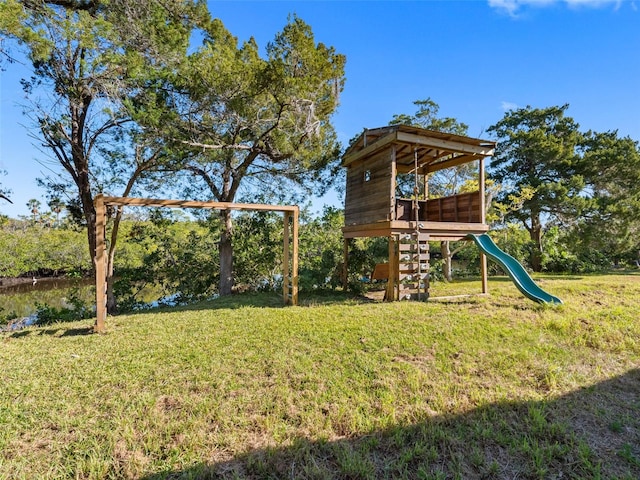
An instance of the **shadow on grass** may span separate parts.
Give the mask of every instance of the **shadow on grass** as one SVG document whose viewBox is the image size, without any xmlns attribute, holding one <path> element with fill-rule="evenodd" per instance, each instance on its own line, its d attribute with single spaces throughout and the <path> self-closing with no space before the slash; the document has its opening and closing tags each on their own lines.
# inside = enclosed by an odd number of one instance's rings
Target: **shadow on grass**
<svg viewBox="0 0 640 480">
<path fill-rule="evenodd" d="M 208 300 L 177 306 L 164 306 L 136 311 L 121 313 L 125 315 L 134 314 L 158 313 L 168 311 L 174 312 L 185 311 L 193 311 L 227 309 L 256 308 L 283 308 L 288 307 L 284 303 L 282 294 L 271 292 L 264 293 L 240 293 Z M 299 294 L 299 307 L 326 305 L 371 303 L 371 299 L 350 293 L 330 291 L 320 291 L 316 292 L 304 293 Z"/>
<path fill-rule="evenodd" d="M 62 337 L 81 336 L 93 334 L 94 330 L 93 327 L 85 327 L 73 328 L 65 327 L 63 323 L 56 326 L 47 328 L 46 327 L 32 328 L 15 332 L 7 336 L 10 338 L 19 338 L 29 336 L 47 335 L 51 336 Z"/>
<path fill-rule="evenodd" d="M 365 479 L 389 478 L 462 479 L 640 479 L 640 369 L 634 369 L 623 375 L 560 397 L 541 401 L 507 402 L 485 405 L 460 415 L 430 416 L 426 411 L 423 420 L 411 425 L 397 425 L 385 430 L 333 440 L 298 438 L 286 446 L 251 450 L 222 462 L 198 464 L 184 470 L 163 472 L 147 475 L 143 480 L 176 479 L 288 478 Z"/>
</svg>

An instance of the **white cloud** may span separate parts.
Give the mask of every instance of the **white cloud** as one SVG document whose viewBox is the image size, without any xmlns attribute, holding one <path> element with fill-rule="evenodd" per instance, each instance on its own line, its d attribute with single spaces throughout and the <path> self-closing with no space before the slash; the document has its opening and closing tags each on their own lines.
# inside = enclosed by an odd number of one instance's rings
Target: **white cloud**
<svg viewBox="0 0 640 480">
<path fill-rule="evenodd" d="M 489 6 L 515 17 L 522 8 L 529 7 L 543 7 L 555 4 L 565 4 L 570 7 L 587 7 L 596 8 L 608 5 L 615 5 L 616 9 L 620 7 L 622 0 L 488 0 Z M 635 7 L 635 2 L 631 2 L 632 8 Z"/>
<path fill-rule="evenodd" d="M 515 103 L 506 101 L 502 101 L 501 104 L 501 109 L 504 111 L 514 110 L 518 108 L 518 105 Z"/>
</svg>

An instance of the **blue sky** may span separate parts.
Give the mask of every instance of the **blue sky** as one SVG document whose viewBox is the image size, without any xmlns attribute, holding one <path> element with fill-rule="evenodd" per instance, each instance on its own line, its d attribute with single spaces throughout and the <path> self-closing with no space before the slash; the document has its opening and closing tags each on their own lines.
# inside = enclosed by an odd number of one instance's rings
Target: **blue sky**
<svg viewBox="0 0 640 480">
<path fill-rule="evenodd" d="M 209 8 L 241 42 L 253 36 L 263 48 L 285 24 L 289 14 L 294 13 L 311 25 L 318 41 L 333 46 L 347 57 L 346 84 L 334 123 L 343 144 L 363 129 L 386 125 L 395 113 L 414 113 L 413 101 L 430 97 L 440 105 L 440 115 L 453 117 L 468 124 L 470 136 L 486 136 L 485 129 L 501 119 L 507 109 L 529 105 L 540 108 L 570 103 L 569 114 L 586 130 L 614 130 L 640 141 L 640 1 L 588 0 L 479 0 L 475 1 L 257 1 L 210 1 Z M 18 79 L 29 71 L 14 63 L 0 74 L 0 167 L 9 173 L 0 179 L 4 186 L 12 189 L 14 205 L 0 203 L 0 212 L 12 216 L 27 214 L 27 199 L 44 197 L 33 180 L 46 168 L 37 161 L 46 157 L 34 146 L 19 104 L 24 102 Z M 325 202 L 337 203 L 337 196 L 330 195 L 313 203 L 316 210 Z"/>
</svg>

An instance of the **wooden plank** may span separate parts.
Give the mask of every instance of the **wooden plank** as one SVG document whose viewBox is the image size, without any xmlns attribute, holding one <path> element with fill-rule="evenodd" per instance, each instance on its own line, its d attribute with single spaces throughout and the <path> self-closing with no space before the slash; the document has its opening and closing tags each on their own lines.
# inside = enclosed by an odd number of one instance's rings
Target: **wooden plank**
<svg viewBox="0 0 640 480">
<path fill-rule="evenodd" d="M 344 237 L 349 239 L 358 238 L 386 237 L 392 233 L 389 229 L 385 228 L 381 228 L 378 230 L 373 230 L 369 229 L 363 230 L 355 230 L 343 232 Z"/>
<path fill-rule="evenodd" d="M 485 178 L 485 161 L 482 157 L 479 162 L 479 195 L 481 223 L 486 223 L 486 211 L 485 198 L 486 193 Z"/>
<path fill-rule="evenodd" d="M 348 287 L 348 265 L 349 249 L 349 245 L 351 241 L 349 238 L 344 237 L 343 248 L 343 255 L 342 278 L 342 285 L 345 292 Z"/>
<path fill-rule="evenodd" d="M 357 208 L 353 207 L 345 211 L 345 224 L 364 224 L 390 220 L 387 215 L 388 209 L 387 205 L 363 205 Z"/>
<path fill-rule="evenodd" d="M 359 195 L 352 195 L 349 200 L 350 201 L 345 201 L 345 208 L 355 205 L 359 205 L 363 203 L 368 203 L 375 202 L 375 203 L 388 205 L 391 203 L 389 197 L 386 193 L 387 184 L 381 186 L 377 189 L 372 188 L 366 190 L 364 189 L 360 191 Z"/>
<path fill-rule="evenodd" d="M 346 167 L 352 163 L 362 158 L 367 157 L 371 155 L 375 152 L 385 147 L 389 144 L 396 140 L 396 132 L 391 132 L 382 137 L 361 150 L 357 151 L 352 154 L 348 154 L 343 157 L 342 166 Z"/>
<path fill-rule="evenodd" d="M 354 226 L 361 224 L 368 224 L 377 222 L 381 220 L 381 219 L 382 211 L 375 211 L 369 212 L 366 211 L 362 212 L 351 213 L 347 216 L 345 214 L 345 225 Z M 382 219 L 384 221 L 389 219 Z"/>
<path fill-rule="evenodd" d="M 386 291 L 385 300 L 390 302 L 396 300 L 396 287 L 397 265 L 397 248 L 396 250 L 397 240 L 393 237 L 389 237 L 388 254 L 389 268 Z"/>
<path fill-rule="evenodd" d="M 416 264 L 419 262 L 425 262 L 430 260 L 430 256 L 428 252 L 420 254 L 413 252 L 402 252 L 401 250 L 400 257 L 400 264 Z"/>
<path fill-rule="evenodd" d="M 482 291 L 483 295 L 488 293 L 487 266 L 487 258 L 484 253 L 480 252 L 480 265 L 481 273 Z"/>
<path fill-rule="evenodd" d="M 399 266 L 398 271 L 401 273 L 408 273 L 417 272 L 418 267 L 418 263 L 400 263 Z M 423 271 L 427 271 L 429 267 L 429 263 L 427 262 L 423 262 L 421 269 Z"/>
<path fill-rule="evenodd" d="M 389 212 L 389 204 L 384 201 L 387 199 L 379 199 L 379 198 L 375 201 L 367 202 L 365 201 L 359 202 L 355 205 L 349 205 L 349 207 L 344 209 L 345 216 L 354 215 L 358 215 L 360 214 L 380 211 L 376 220 L 386 220 L 389 218 L 387 216 Z M 362 223 L 362 219 L 357 222 Z"/>
<path fill-rule="evenodd" d="M 367 211 L 363 211 L 361 212 L 356 212 L 352 213 L 347 216 L 345 214 L 345 225 L 353 227 L 359 225 L 367 225 L 376 223 L 380 224 L 384 223 L 390 219 L 385 218 L 381 218 L 382 211 L 375 211 L 371 212 Z"/>
<path fill-rule="evenodd" d="M 492 145 L 484 145 L 464 143 L 460 141 L 434 138 L 405 132 L 397 132 L 397 140 L 400 142 L 415 144 L 423 146 L 427 146 L 457 153 L 466 153 L 487 156 L 493 155 L 494 149 Z"/>
<path fill-rule="evenodd" d="M 429 274 L 424 272 L 420 274 L 416 273 L 400 273 L 399 276 L 400 281 L 412 281 L 417 283 L 419 281 L 417 280 L 423 281 L 427 280 L 429 275 Z"/>
<path fill-rule="evenodd" d="M 392 176 L 392 170 L 389 158 L 384 158 L 379 161 L 354 168 L 347 171 L 346 185 L 348 189 L 353 189 L 357 190 L 363 188 L 370 189 L 372 185 L 378 188 L 382 186 L 386 189 L 391 182 Z"/>
<path fill-rule="evenodd" d="M 373 271 L 371 276 L 372 280 L 383 280 L 388 279 L 389 273 L 389 263 L 388 262 L 384 263 L 380 263 L 376 264 Z"/>
<path fill-rule="evenodd" d="M 342 229 L 344 234 L 347 238 L 370 237 L 376 237 L 394 235 L 411 235 L 415 232 L 416 226 L 415 222 L 395 221 L 382 221 L 380 222 L 363 223 L 356 225 L 347 225 Z M 428 240 L 437 240 L 433 236 L 438 236 L 438 242 L 442 237 L 445 241 L 454 238 L 463 238 L 466 234 L 471 233 L 479 234 L 484 233 L 490 228 L 487 225 L 479 223 L 443 222 L 425 221 L 420 223 L 420 227 L 421 237 L 429 235 Z"/>
<path fill-rule="evenodd" d="M 297 206 L 244 203 L 202 201 L 159 199 L 124 197 L 112 197 L 104 196 L 103 201 L 104 205 L 139 206 L 149 206 L 175 208 L 200 208 L 226 210 L 245 210 L 268 211 L 294 212 Z"/>
<path fill-rule="evenodd" d="M 431 173 L 445 169 L 472 162 L 484 157 L 476 155 L 460 155 L 446 160 L 436 161 L 431 163 L 426 166 L 426 173 Z"/>
<path fill-rule="evenodd" d="M 352 205 L 347 209 L 345 209 L 345 216 L 357 215 L 364 214 L 369 214 L 373 212 L 378 212 L 375 221 L 383 221 L 388 219 L 387 216 L 389 207 L 388 204 L 381 201 L 373 202 L 373 201 L 368 203 L 364 202 L 357 205 Z M 369 223 L 362 220 L 355 220 L 359 223 Z"/>
<path fill-rule="evenodd" d="M 104 197 L 101 195 L 97 195 L 94 200 L 94 206 L 96 213 L 95 235 L 96 239 L 95 264 L 96 302 L 96 321 L 94 327 L 96 333 L 105 333 L 106 309 L 106 246 L 105 242 L 106 208 L 104 202 Z"/>
<path fill-rule="evenodd" d="M 389 206 L 388 219 L 397 219 L 396 210 L 396 194 L 395 196 L 397 177 L 397 149 L 395 145 L 392 146 L 391 157 L 390 173 L 391 179 L 389 184 L 389 188 L 387 191 L 387 195 L 389 199 Z"/>
<path fill-rule="evenodd" d="M 286 305 L 290 303 L 289 299 L 290 287 L 290 273 L 289 269 L 290 253 L 290 227 L 289 225 L 291 217 L 291 212 L 285 212 L 284 214 L 283 251 L 283 289 L 283 301 Z"/>
<path fill-rule="evenodd" d="M 291 304 L 295 306 L 298 305 L 298 294 L 299 276 L 298 272 L 299 268 L 299 208 L 293 211 L 292 240 L 292 291 Z"/>
</svg>

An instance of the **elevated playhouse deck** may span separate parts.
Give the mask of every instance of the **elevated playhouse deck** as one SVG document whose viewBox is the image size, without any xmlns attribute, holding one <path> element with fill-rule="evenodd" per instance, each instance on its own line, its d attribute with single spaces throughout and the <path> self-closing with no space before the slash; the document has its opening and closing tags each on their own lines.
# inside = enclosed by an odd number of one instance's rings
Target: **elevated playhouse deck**
<svg viewBox="0 0 640 480">
<path fill-rule="evenodd" d="M 389 258 L 384 270 L 388 273 L 387 300 L 406 298 L 428 299 L 429 267 L 429 242 L 466 240 L 469 234 L 481 235 L 489 230 L 485 222 L 484 158 L 493 154 L 495 142 L 401 125 L 396 125 L 367 130 L 352 143 L 343 156 L 343 165 L 347 170 L 344 237 L 345 241 L 345 280 L 348 271 L 349 241 L 361 237 L 385 237 L 389 239 Z M 459 192 L 453 195 L 435 197 L 428 192 L 429 176 L 441 170 L 451 169 L 474 162 L 478 165 L 478 190 L 471 192 Z M 485 260 L 482 256 L 483 291 L 487 290 Z"/>
</svg>

